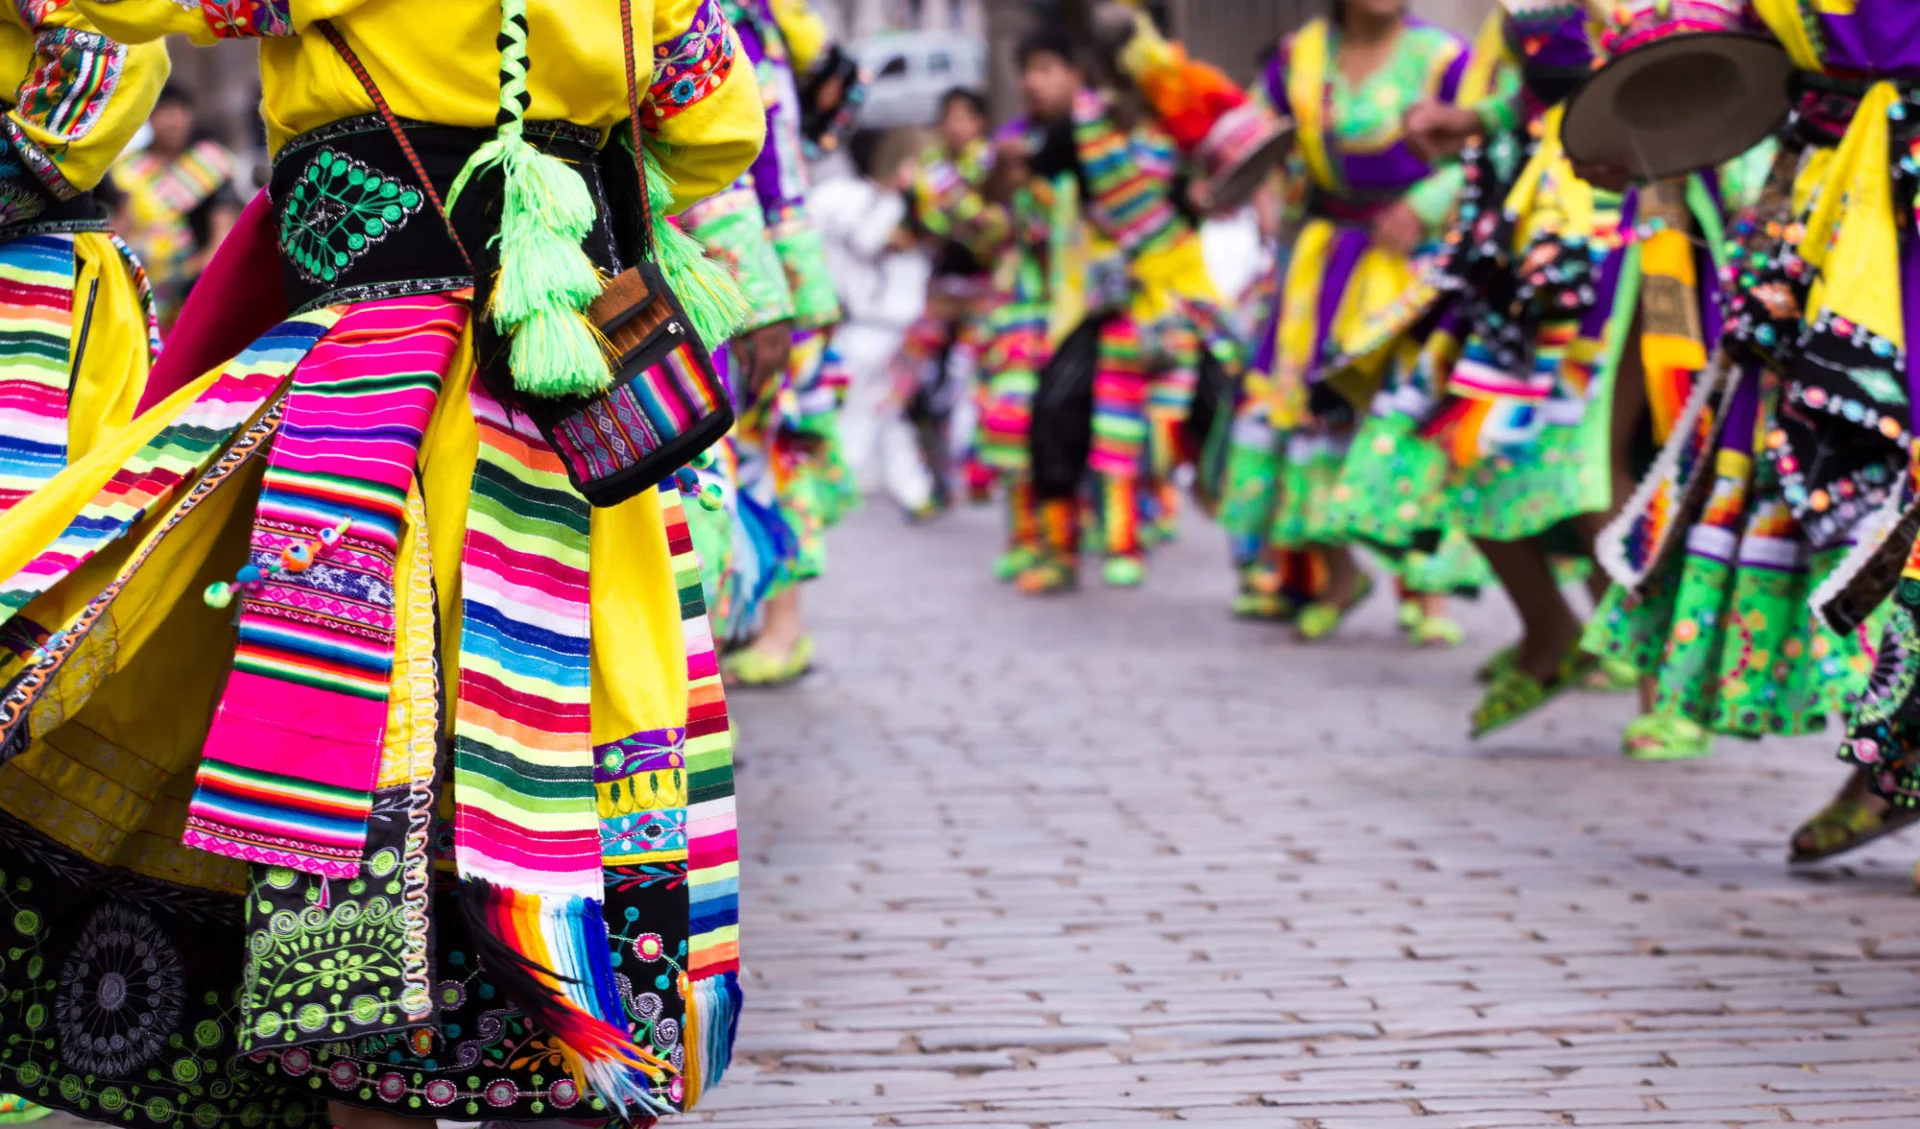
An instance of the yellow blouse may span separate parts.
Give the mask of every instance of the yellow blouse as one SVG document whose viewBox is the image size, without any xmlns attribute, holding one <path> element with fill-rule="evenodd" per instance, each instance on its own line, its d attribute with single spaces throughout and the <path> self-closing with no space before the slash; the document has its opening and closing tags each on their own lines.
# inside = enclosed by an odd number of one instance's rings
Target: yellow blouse
<svg viewBox="0 0 1920 1129">
<path fill-rule="evenodd" d="M 23 161 L 57 198 L 69 198 L 96 186 L 147 118 L 170 71 L 166 47 L 155 42 L 129 48 L 101 36 L 80 12 L 51 0 L 0 5 L 0 73 L 21 76 L 8 99 L 4 129 L 19 146 Z"/>
<path fill-rule="evenodd" d="M 499 106 L 498 0 L 232 0 L 223 6 L 253 17 L 246 25 L 217 27 L 201 6 L 183 7 L 174 0 L 71 0 L 104 31 L 127 42 L 150 42 L 177 33 L 203 45 L 223 37 L 261 37 L 263 112 L 272 152 L 291 137 L 338 120 L 373 112 L 373 102 L 330 43 L 311 26 L 318 19 L 330 19 L 364 62 L 375 83 L 398 116 L 443 124 L 490 128 Z M 619 0 L 528 0 L 530 121 L 560 120 L 607 131 L 629 117 Z M 665 116 L 643 113 L 658 159 L 675 184 L 676 208 L 713 193 L 733 180 L 758 155 L 764 132 L 764 113 L 752 68 L 729 30 L 736 62 L 721 81 Z M 651 85 L 655 59 L 699 54 L 702 28 L 719 15 L 713 0 L 631 0 L 642 93 Z"/>
</svg>

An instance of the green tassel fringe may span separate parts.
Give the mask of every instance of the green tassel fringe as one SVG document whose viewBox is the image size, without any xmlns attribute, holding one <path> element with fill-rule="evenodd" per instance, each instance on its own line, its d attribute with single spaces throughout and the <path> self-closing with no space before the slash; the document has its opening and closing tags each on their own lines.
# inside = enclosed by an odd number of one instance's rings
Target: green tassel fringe
<svg viewBox="0 0 1920 1129">
<path fill-rule="evenodd" d="M 751 308 L 731 269 L 708 255 L 704 246 L 673 223 L 667 214 L 672 206 L 671 182 L 650 151 L 644 160 L 656 262 L 682 304 L 691 324 L 710 351 L 733 337 L 745 323 Z"/>
<path fill-rule="evenodd" d="M 516 133 L 498 137 L 475 152 L 450 189 L 448 203 L 450 210 L 471 176 L 496 163 L 502 168 L 503 188 L 501 227 L 494 240 L 501 261 L 488 311 L 502 334 L 510 337 L 514 383 L 516 390 L 541 399 L 590 395 L 608 387 L 612 378 L 600 335 L 585 313 L 604 288 L 604 279 L 582 247 L 595 219 L 595 206 L 583 177 L 564 162 L 539 150 Z"/>
</svg>

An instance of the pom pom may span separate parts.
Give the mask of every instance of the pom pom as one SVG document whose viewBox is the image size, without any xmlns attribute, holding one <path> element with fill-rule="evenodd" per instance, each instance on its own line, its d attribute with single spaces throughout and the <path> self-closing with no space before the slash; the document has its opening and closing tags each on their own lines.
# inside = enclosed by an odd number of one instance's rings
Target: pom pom
<svg viewBox="0 0 1920 1129">
<path fill-rule="evenodd" d="M 717 512 L 724 506 L 724 491 L 718 484 L 710 483 L 701 488 L 698 498 L 699 503 L 703 509 L 709 512 Z"/>
<path fill-rule="evenodd" d="M 234 598 L 233 586 L 226 582 L 216 582 L 208 586 L 203 593 L 203 599 L 206 605 L 215 609 L 224 609 L 230 607 Z"/>
<path fill-rule="evenodd" d="M 673 223 L 667 214 L 672 206 L 672 183 L 649 151 L 645 156 L 644 165 L 656 262 L 681 301 L 690 322 L 710 351 L 735 335 L 751 309 L 730 268 L 708 256 L 704 246 Z"/>
</svg>

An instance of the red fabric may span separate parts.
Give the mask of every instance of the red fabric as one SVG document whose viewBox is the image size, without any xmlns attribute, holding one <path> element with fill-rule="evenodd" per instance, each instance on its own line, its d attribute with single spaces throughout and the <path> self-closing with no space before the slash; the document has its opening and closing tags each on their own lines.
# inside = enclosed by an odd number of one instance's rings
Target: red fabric
<svg viewBox="0 0 1920 1129">
<path fill-rule="evenodd" d="M 264 188 L 242 211 L 231 233 L 217 250 L 190 293 L 153 366 L 139 409 L 144 411 L 212 369 L 228 361 L 285 318 L 288 314 L 271 206 Z"/>
</svg>

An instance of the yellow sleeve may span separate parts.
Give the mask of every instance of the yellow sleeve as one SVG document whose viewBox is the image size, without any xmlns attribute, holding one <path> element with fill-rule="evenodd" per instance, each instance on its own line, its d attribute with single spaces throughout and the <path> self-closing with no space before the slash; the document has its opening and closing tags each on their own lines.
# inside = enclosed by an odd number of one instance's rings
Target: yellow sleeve
<svg viewBox="0 0 1920 1129">
<path fill-rule="evenodd" d="M 102 34 L 75 8 L 42 0 L 15 0 L 15 10 L 34 41 L 26 75 L 19 76 L 3 126 L 24 164 L 55 199 L 69 199 L 96 186 L 149 115 L 170 70 L 166 49 L 161 43 L 123 44 Z"/>
<path fill-rule="evenodd" d="M 70 8 L 97 30 L 113 39 L 126 44 L 147 44 L 173 34 L 188 36 L 195 44 L 208 45 L 216 38 L 197 4 L 189 8 L 168 0 L 71 0 Z"/>
<path fill-rule="evenodd" d="M 811 74 L 826 52 L 831 38 L 825 21 L 806 0 L 771 0 L 771 9 L 782 36 L 786 43 L 791 64 L 796 76 L 804 81 Z"/>
<path fill-rule="evenodd" d="M 765 138 L 765 110 L 754 72 L 736 35 L 713 0 L 657 0 L 653 13 L 654 69 L 640 114 L 650 148 L 674 186 L 674 214 L 730 184 L 757 158 Z"/>
</svg>

